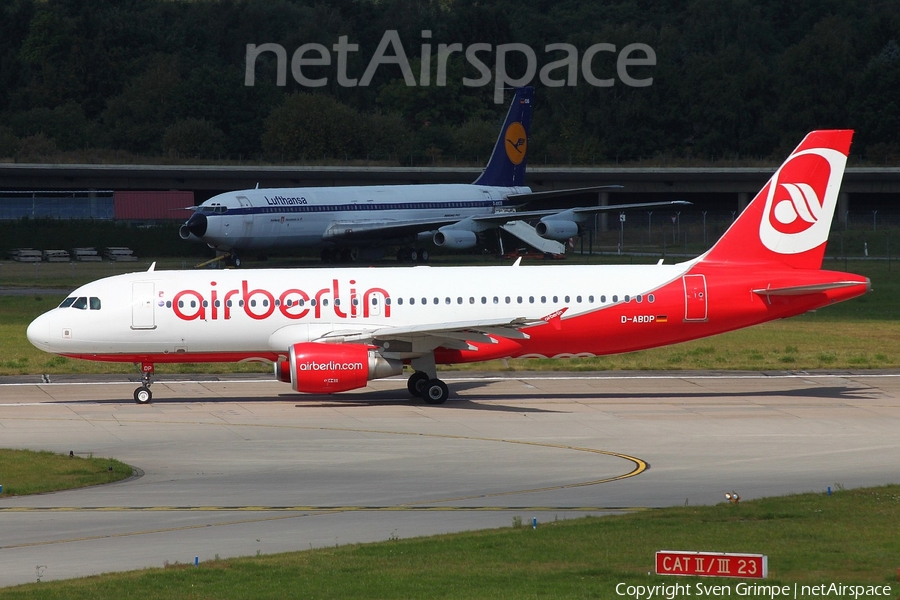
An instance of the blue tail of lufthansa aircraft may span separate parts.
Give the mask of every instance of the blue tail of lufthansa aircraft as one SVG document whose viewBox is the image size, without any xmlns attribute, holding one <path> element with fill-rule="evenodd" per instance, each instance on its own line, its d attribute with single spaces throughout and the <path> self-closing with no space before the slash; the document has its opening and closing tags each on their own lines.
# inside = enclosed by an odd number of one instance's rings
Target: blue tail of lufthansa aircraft
<svg viewBox="0 0 900 600">
<path fill-rule="evenodd" d="M 509 187 L 514 186 L 523 186 L 525 180 L 526 154 L 532 114 L 534 95 L 534 87 L 529 86 L 516 89 L 514 97 L 490 159 L 483 173 L 473 184 L 477 185 Z"/>
</svg>

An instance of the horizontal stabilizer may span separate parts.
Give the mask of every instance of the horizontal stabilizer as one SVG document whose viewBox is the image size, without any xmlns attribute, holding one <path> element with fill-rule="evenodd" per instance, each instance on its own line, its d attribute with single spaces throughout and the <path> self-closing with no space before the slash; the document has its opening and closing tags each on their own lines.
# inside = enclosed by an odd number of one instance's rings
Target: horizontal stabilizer
<svg viewBox="0 0 900 600">
<path fill-rule="evenodd" d="M 861 283 L 858 281 L 838 281 L 808 285 L 794 286 L 778 288 L 765 288 L 752 290 L 754 293 L 767 296 L 796 296 L 822 292 L 830 290 L 856 286 Z M 871 286 L 867 282 L 867 289 Z"/>
</svg>

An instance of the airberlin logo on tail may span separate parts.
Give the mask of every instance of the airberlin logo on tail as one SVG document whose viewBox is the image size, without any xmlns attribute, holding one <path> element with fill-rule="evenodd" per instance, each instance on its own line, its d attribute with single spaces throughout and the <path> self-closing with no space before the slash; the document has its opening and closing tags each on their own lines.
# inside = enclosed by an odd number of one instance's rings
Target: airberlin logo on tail
<svg viewBox="0 0 900 600">
<path fill-rule="evenodd" d="M 780 254 L 798 254 L 815 248 L 826 242 L 837 200 L 840 184 L 847 157 L 840 152 L 829 148 L 813 148 L 796 153 L 776 172 L 765 189 L 766 203 L 760 226 L 760 240 L 767 249 Z"/>
</svg>

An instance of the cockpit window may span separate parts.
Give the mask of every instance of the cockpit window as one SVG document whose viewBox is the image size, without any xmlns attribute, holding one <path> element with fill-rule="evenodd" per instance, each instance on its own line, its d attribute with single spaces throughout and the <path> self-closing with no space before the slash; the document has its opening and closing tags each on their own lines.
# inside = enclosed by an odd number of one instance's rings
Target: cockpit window
<svg viewBox="0 0 900 600">
<path fill-rule="evenodd" d="M 93 310 L 101 310 L 101 300 L 97 297 L 67 297 L 59 306 L 59 308 L 68 308 L 70 307 L 82 310 L 88 309 Z"/>
<path fill-rule="evenodd" d="M 212 214 L 216 214 L 218 215 L 227 213 L 228 207 L 226 206 L 216 204 L 218 205 L 210 205 L 200 206 L 198 210 L 201 214 L 207 215 Z"/>
</svg>

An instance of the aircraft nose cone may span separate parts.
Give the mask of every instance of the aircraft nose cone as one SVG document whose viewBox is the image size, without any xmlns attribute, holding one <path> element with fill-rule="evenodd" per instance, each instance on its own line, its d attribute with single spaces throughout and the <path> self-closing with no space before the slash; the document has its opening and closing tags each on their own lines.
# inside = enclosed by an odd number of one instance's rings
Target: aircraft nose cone
<svg viewBox="0 0 900 600">
<path fill-rule="evenodd" d="M 187 221 L 183 227 L 188 232 L 201 239 L 206 233 L 208 225 L 207 216 L 200 213 L 194 213 Z"/>
<path fill-rule="evenodd" d="M 49 320 L 44 316 L 40 316 L 30 323 L 26 331 L 27 340 L 36 347 L 42 350 L 46 350 L 49 348 L 50 336 L 50 327 Z"/>
</svg>

